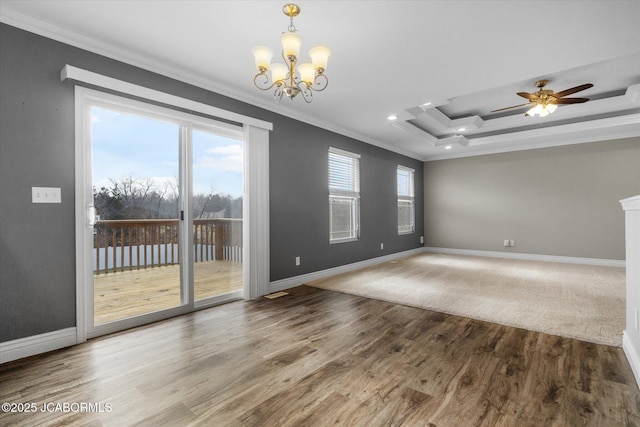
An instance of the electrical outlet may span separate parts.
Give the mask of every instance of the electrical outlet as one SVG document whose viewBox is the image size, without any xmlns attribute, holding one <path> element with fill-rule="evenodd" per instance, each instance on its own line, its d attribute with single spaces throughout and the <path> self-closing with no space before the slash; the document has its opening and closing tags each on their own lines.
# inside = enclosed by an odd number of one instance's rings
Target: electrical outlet
<svg viewBox="0 0 640 427">
<path fill-rule="evenodd" d="M 424 244 L 424 237 L 422 236 L 420 236 L 420 244 Z"/>
<path fill-rule="evenodd" d="M 514 240 L 510 240 L 509 242 L 509 246 L 511 247 L 515 247 L 515 242 Z"/>
<path fill-rule="evenodd" d="M 61 188 L 47 187 L 32 187 L 32 203 L 61 203 Z"/>
<path fill-rule="evenodd" d="M 295 259 L 295 264 L 296 266 L 300 266 L 301 262 L 300 256 L 296 256 Z"/>
<path fill-rule="evenodd" d="M 383 250 L 384 248 L 384 244 L 382 243 L 380 243 L 380 250 Z"/>
<path fill-rule="evenodd" d="M 504 247 L 509 247 L 510 243 L 510 241 L 505 239 L 504 242 Z"/>
</svg>

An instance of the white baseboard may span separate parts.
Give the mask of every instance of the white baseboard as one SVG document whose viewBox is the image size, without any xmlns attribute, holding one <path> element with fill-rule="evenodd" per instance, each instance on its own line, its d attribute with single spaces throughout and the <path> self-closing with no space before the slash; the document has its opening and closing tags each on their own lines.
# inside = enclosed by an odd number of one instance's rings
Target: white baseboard
<svg viewBox="0 0 640 427">
<path fill-rule="evenodd" d="M 77 335 L 76 328 L 74 327 L 60 330 L 0 343 L 0 363 L 4 363 L 27 357 L 46 352 L 74 345 L 77 343 Z"/>
<path fill-rule="evenodd" d="M 268 286 L 269 293 L 280 291 L 304 284 L 304 283 L 344 273 L 395 260 L 423 253 L 425 249 L 421 248 L 414 249 L 374 258 L 328 269 L 301 275 L 270 282 Z"/>
<path fill-rule="evenodd" d="M 425 247 L 424 251 L 428 252 L 458 255 L 463 255 L 500 258 L 514 259 L 536 261 L 565 263 L 624 268 L 627 263 L 623 260 L 618 260 L 590 258 L 572 257 L 548 255 L 519 253 L 492 251 L 476 250 L 430 247 Z"/>
<path fill-rule="evenodd" d="M 623 331 L 623 349 L 631 367 L 637 383 L 640 388 L 640 349 L 636 348 L 628 335 L 627 331 Z"/>
</svg>

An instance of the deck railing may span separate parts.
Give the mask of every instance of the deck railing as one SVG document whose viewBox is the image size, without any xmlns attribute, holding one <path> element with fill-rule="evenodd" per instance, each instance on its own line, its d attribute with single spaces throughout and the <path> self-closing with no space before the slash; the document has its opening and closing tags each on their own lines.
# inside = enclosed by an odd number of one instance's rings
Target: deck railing
<svg viewBox="0 0 640 427">
<path fill-rule="evenodd" d="M 150 268 L 178 264 L 180 259 L 179 219 L 142 219 L 140 220 L 98 220 L 94 228 L 94 270 L 95 274 Z M 193 221 L 193 256 L 195 262 L 222 260 L 242 262 L 242 219 L 218 218 L 220 219 L 197 219 Z"/>
</svg>

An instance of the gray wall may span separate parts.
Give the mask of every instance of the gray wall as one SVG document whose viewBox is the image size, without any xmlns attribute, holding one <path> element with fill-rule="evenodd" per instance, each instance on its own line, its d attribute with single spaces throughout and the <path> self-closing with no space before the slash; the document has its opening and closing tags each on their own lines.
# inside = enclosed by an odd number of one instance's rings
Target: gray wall
<svg viewBox="0 0 640 427">
<path fill-rule="evenodd" d="M 640 138 L 608 141 L 429 162 L 424 163 L 425 197 L 425 246 L 620 260 L 625 259 L 624 232 L 624 215 L 618 200 L 640 194 Z M 516 246 L 508 249 L 503 246 L 503 239 L 515 240 Z"/>
<path fill-rule="evenodd" d="M 275 125 L 270 137 L 270 191 L 271 281 L 281 279 L 418 247 L 423 223 L 418 221 L 416 235 L 396 236 L 395 166 L 399 163 L 416 168 L 417 218 L 422 218 L 422 162 L 399 155 L 211 92 L 8 26 L 0 23 L 0 203 L 0 342 L 6 341 L 75 326 L 74 145 L 74 110 L 73 85 L 59 81 L 60 69 L 67 64 L 271 122 Z M 327 149 L 329 145 L 361 153 L 362 182 L 362 237 L 360 241 L 336 245 L 328 245 Z M 31 186 L 62 187 L 62 204 L 35 205 L 31 203 Z M 301 256 L 302 266 L 295 267 L 295 256 Z M 379 251 L 380 242 L 385 242 L 385 251 Z"/>
<path fill-rule="evenodd" d="M 271 263 L 271 279 L 276 280 L 418 247 L 420 237 L 423 233 L 422 172 L 422 162 L 408 158 L 316 128 L 309 128 L 305 133 L 294 126 L 282 130 L 286 137 L 272 142 L 270 163 L 271 243 L 271 257 L 282 262 Z M 336 244 L 329 244 L 328 170 L 327 153 L 329 145 L 361 154 L 360 164 L 361 182 L 361 237 L 359 241 Z M 416 169 L 415 181 L 417 230 L 414 234 L 397 236 L 397 225 L 396 170 L 398 163 Z M 295 256 L 301 256 L 301 266 L 295 267 Z M 384 243 L 384 250 L 380 251 L 380 243 Z M 278 153 L 279 158 L 274 158 L 272 153 Z"/>
</svg>

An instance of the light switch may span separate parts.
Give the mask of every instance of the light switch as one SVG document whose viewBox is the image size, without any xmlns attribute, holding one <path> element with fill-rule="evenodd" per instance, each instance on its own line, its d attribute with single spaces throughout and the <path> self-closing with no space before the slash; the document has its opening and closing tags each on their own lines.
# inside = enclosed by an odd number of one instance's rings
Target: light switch
<svg viewBox="0 0 640 427">
<path fill-rule="evenodd" d="M 32 203 L 61 203 L 61 188 L 55 187 L 32 187 Z"/>
</svg>

